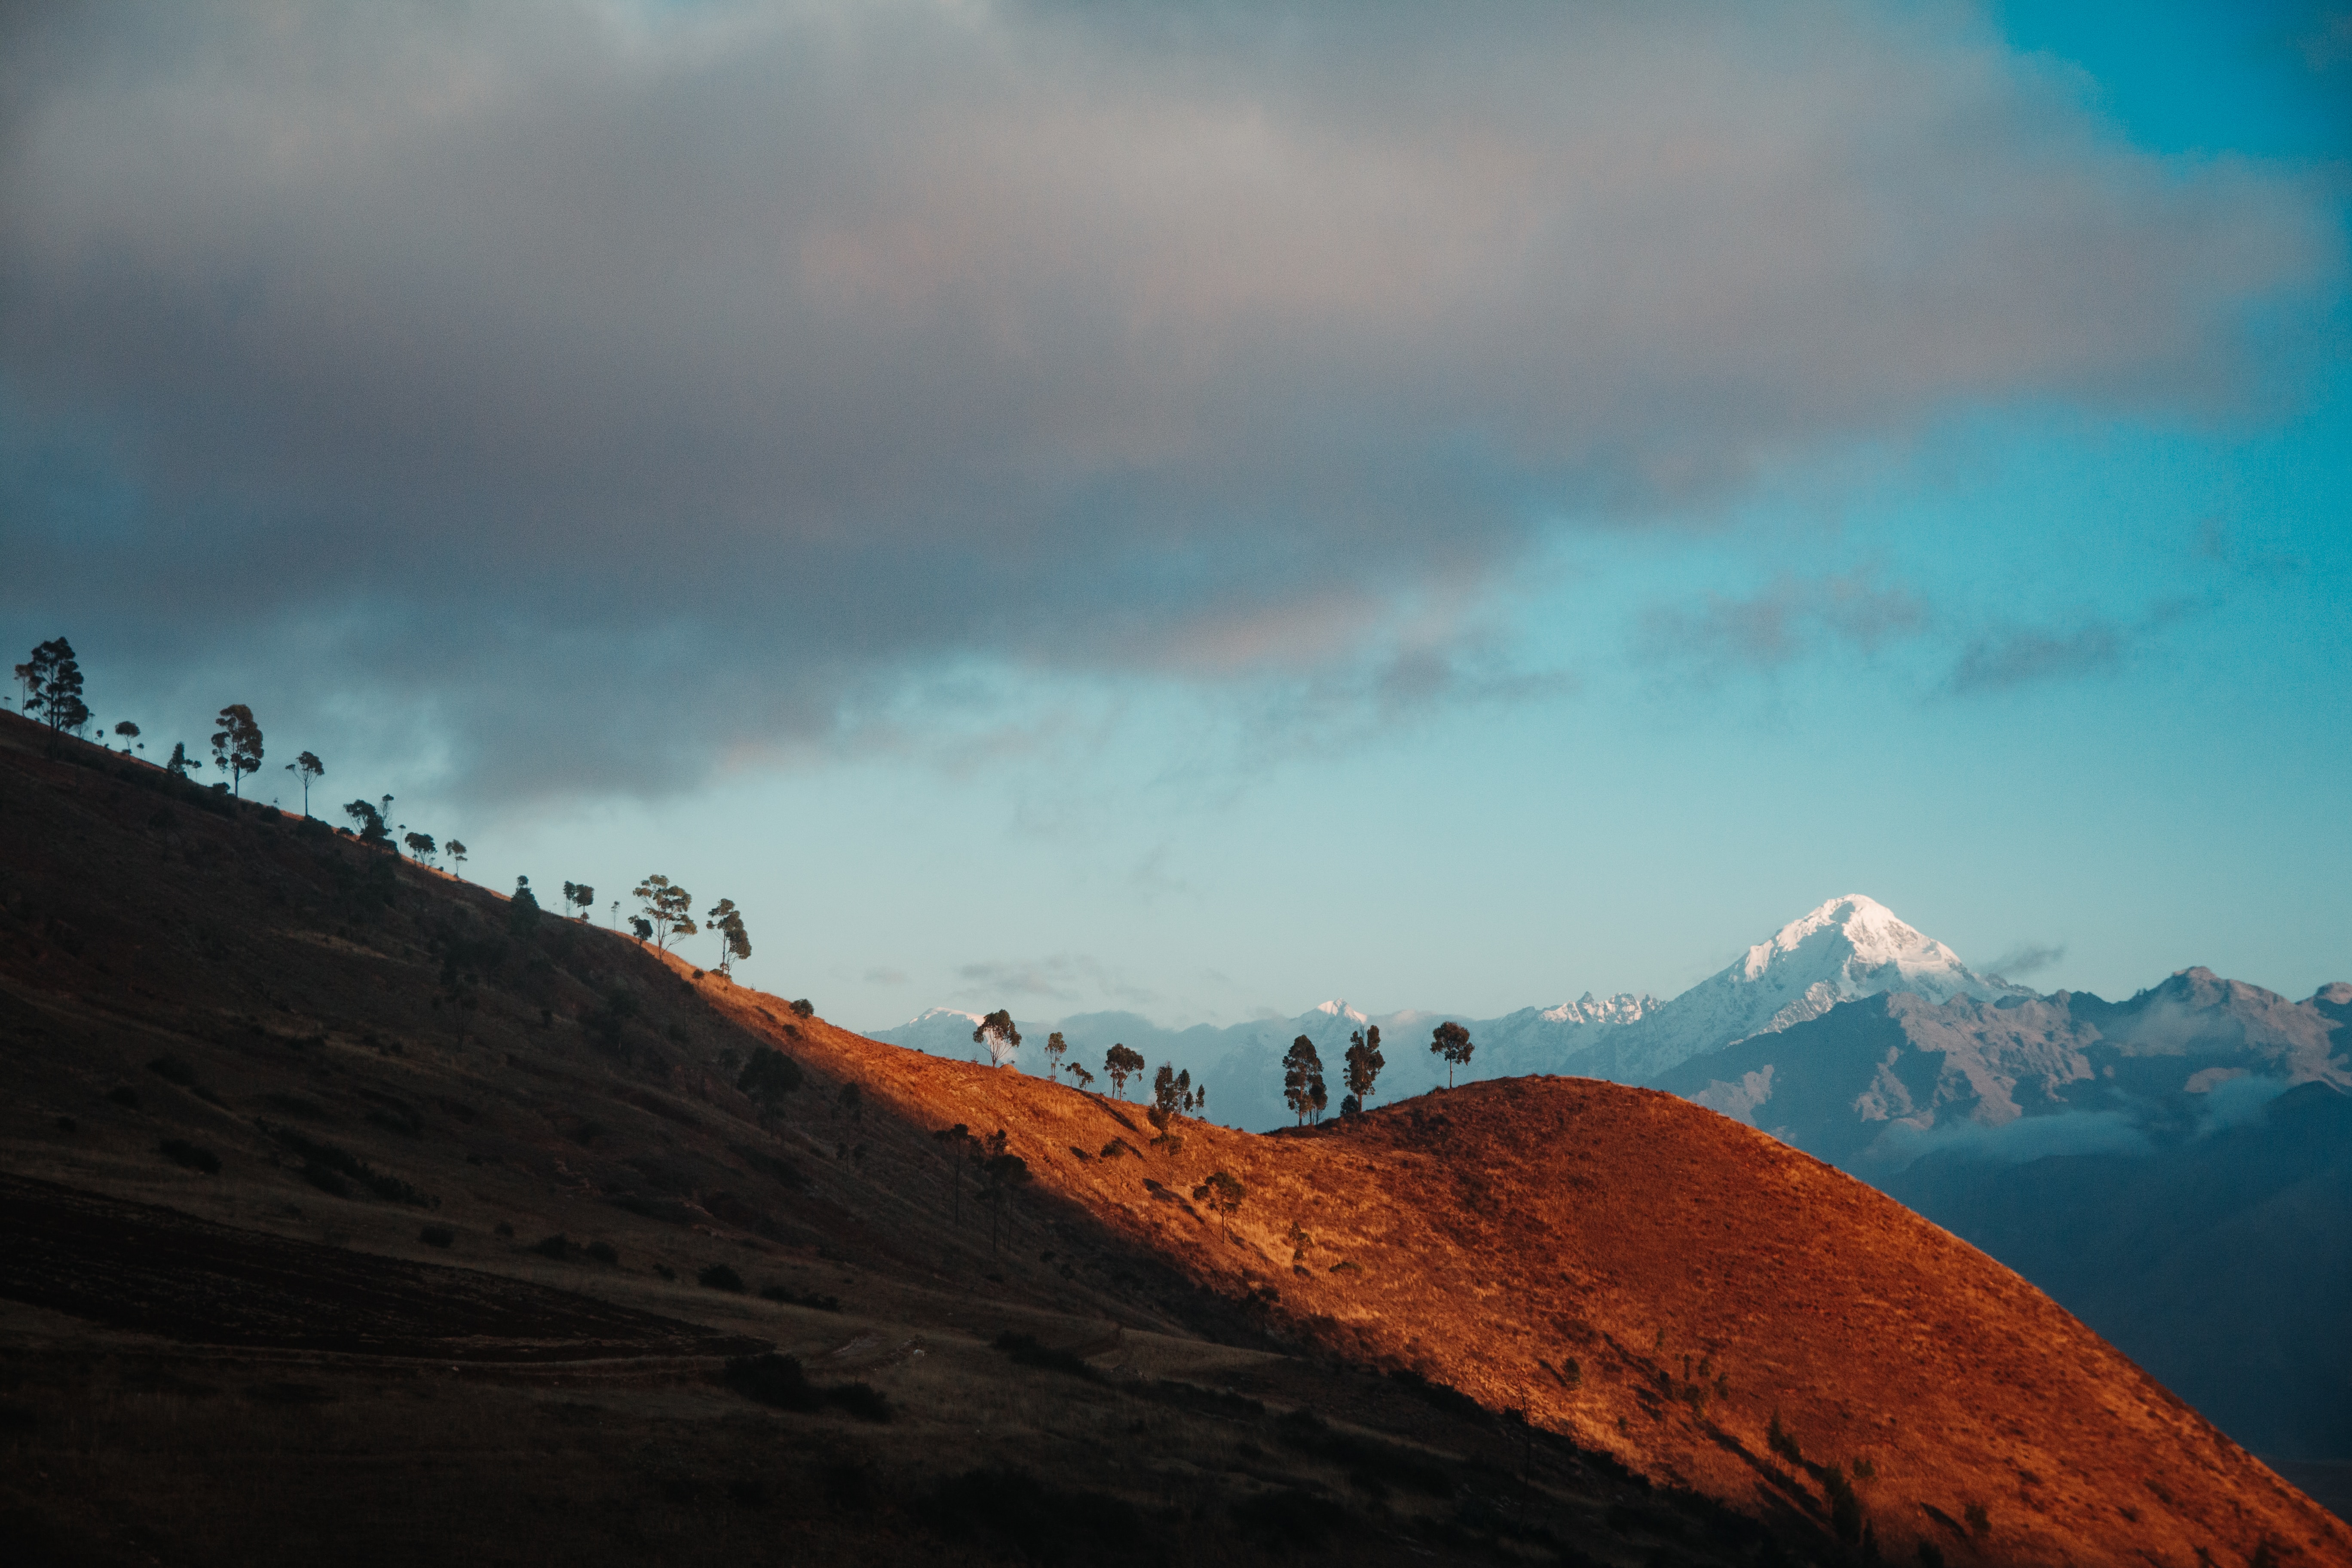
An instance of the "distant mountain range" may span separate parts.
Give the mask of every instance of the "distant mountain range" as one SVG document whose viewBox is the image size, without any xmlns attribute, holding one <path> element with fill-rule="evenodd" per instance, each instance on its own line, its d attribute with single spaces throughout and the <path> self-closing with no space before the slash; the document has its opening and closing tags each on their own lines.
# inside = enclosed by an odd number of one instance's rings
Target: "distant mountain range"
<svg viewBox="0 0 2352 1568">
<path fill-rule="evenodd" d="M 1316 1042 L 1338 1103 L 1339 1061 L 1352 1032 L 1377 1023 L 1383 1034 L 1382 1102 L 1444 1085 L 1444 1066 L 1426 1049 L 1434 1026 L 1452 1018 L 1469 1027 L 1477 1053 L 1459 1081 L 1553 1072 L 1662 1088 L 1767 1131 L 1874 1184 L 2019 1269 L 2257 1451 L 2291 1460 L 2352 1460 L 2352 984 L 2330 984 L 2303 1003 L 2193 968 L 2120 1003 L 2064 990 L 2045 995 L 1978 971 L 1871 899 L 1854 894 L 1825 902 L 1673 1000 L 1625 994 L 1481 1019 L 1417 1010 L 1370 1016 L 1335 1000 L 1292 1018 L 1170 1031 L 1131 1013 L 1097 1013 L 1023 1026 L 1023 1060 L 1039 1069 L 1045 1034 L 1057 1027 L 1090 1068 L 1116 1041 L 1209 1084 L 1213 1120 L 1264 1130 L 1293 1121 L 1280 1099 L 1281 1057 L 1298 1034 Z M 940 1008 L 875 1037 L 940 1055 L 971 1056 L 976 1016 Z"/>
<path fill-rule="evenodd" d="M 1476 1053 L 1455 1082 L 1549 1072 L 1640 1083 L 1722 1047 L 1818 1017 L 1842 1002 L 1893 992 L 1931 1002 L 2030 997 L 2032 993 L 1969 969 L 1948 947 L 1912 929 L 1874 900 L 1851 895 L 1828 901 L 1750 949 L 1731 965 L 1668 1002 L 1631 993 L 1519 1010 L 1493 1019 L 1418 1009 L 1370 1016 L 1336 999 L 1296 1016 L 1172 1031 L 1131 1012 L 1081 1013 L 1055 1022 L 1021 1020 L 1027 1069 L 1044 1070 L 1042 1047 L 1048 1032 L 1061 1030 L 1076 1058 L 1094 1070 L 1111 1044 L 1125 1044 L 1155 1063 L 1166 1060 L 1212 1087 L 1211 1118 L 1226 1124 L 1265 1131 L 1295 1120 L 1281 1100 L 1281 1059 L 1296 1037 L 1307 1036 L 1323 1059 L 1336 1108 L 1339 1063 L 1352 1033 L 1377 1024 L 1386 1061 L 1377 1100 L 1406 1098 L 1447 1082 L 1443 1063 L 1428 1049 L 1436 1026 L 1453 1020 L 1469 1028 Z M 938 1007 L 872 1037 L 937 1055 L 975 1056 L 976 1014 Z"/>
</svg>

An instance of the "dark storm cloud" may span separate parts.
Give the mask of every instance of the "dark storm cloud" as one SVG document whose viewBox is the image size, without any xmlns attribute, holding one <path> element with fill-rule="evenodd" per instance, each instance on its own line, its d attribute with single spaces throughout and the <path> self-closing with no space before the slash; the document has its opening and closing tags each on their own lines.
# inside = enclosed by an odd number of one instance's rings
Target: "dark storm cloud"
<svg viewBox="0 0 2352 1568">
<path fill-rule="evenodd" d="M 444 771 L 481 789 L 675 788 L 728 756 L 821 740 L 956 664 L 1233 679 L 1354 683 L 1368 713 L 1483 689 L 1446 629 L 1544 529 L 1718 496 L 1763 456 L 1906 426 L 1953 404 L 2022 396 L 2219 406 L 2242 389 L 2241 321 L 2327 287 L 2339 263 L 2316 196 L 2289 178 L 2224 161 L 2168 165 L 2105 139 L 2059 78 L 2009 58 L 1964 12 L 1832 6 L 1129 9 L 903 4 L 643 7 L 547 0 L 498 6 L 61 6 L 9 23 L 0 108 L 0 616 L 70 621 L 152 685 L 229 672 L 291 705 L 406 735 Z"/>
</svg>

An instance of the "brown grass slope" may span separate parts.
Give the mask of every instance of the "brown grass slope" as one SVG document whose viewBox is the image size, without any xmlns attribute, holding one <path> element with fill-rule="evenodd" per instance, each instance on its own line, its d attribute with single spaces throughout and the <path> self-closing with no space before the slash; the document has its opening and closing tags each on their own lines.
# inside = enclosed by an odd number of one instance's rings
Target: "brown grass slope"
<svg viewBox="0 0 2352 1568">
<path fill-rule="evenodd" d="M 1150 1520 L 1150 1545 L 1182 1562 L 1331 1552 L 1359 1563 L 1466 1552 L 1507 1560 L 1746 1561 L 1759 1549 L 1834 1562 L 1841 1488 L 1884 1557 L 1961 1562 L 2352 1563 L 2352 1536 L 2016 1277 L 1866 1188 L 1751 1131 L 1667 1096 L 1570 1079 L 1480 1084 L 1305 1134 L 1257 1137 L 1186 1122 L 1179 1147 L 1155 1144 L 1139 1110 L 1024 1076 L 884 1047 L 611 936 L 552 920 L 517 938 L 496 897 L 261 813 L 194 810 L 90 749 L 51 759 L 21 721 L 0 721 L 0 1066 L 8 1075 L 0 1202 L 50 1203 L 27 1179 L 154 1205 L 286 1246 L 349 1255 L 320 1279 L 383 1271 L 386 1300 L 445 1264 L 473 1270 L 499 1314 L 528 1311 L 539 1289 L 587 1296 L 563 1396 L 506 1363 L 559 1355 L 564 1311 L 549 1310 L 510 1353 L 471 1341 L 462 1440 L 400 1404 L 436 1511 L 575 1559 L 723 1556 L 789 1522 L 806 1561 L 1053 1557 L 1053 1541 L 959 1533 L 919 1501 L 960 1467 L 1013 1456 Z M 203 1561 L 185 1532 L 219 1528 L 193 1477 L 285 1479 L 283 1561 L 362 1516 L 384 1561 L 432 1545 L 394 1499 L 319 1507 L 356 1472 L 387 1473 L 382 1410 L 405 1383 L 377 1342 L 307 1347 L 306 1373 L 341 1403 L 286 1412 L 257 1393 L 247 1437 L 227 1442 L 188 1387 L 287 1385 L 245 1325 L 287 1310 L 218 1268 L 176 1324 L 111 1318 L 9 1248 L 1 1262 L 0 1376 L 19 1389 L 17 1510 L 84 1545 L 122 1512 L 121 1455 L 141 1447 L 183 1481 L 151 1510 L 169 1557 Z M 878 1430 L 834 1415 L 751 1417 L 710 1384 L 719 1342 L 745 1335 L 876 1384 L 901 1415 Z M 1007 1213 L 1002 1247 L 929 1134 L 953 1122 L 1005 1133 L 1036 1178 Z M 1777 1522 L 1779 1545 L 1715 1527 L 1618 1479 L 1607 1458 Z M 731 1088 L 731 1052 L 777 1043 L 812 1071 L 781 1108 L 755 1107 Z M 1076 1349 L 1102 1376 L 1040 1386 L 986 1348 L 1006 1328 Z M 761 1506 L 710 1507 L 710 1488 L 751 1451 L 776 1475 L 834 1478 Z M 1509 1426 L 1365 1371 L 1412 1373 L 1571 1440 L 1521 1444 Z M 718 1262 L 825 1309 L 698 1290 L 695 1274 Z M 1249 1400 L 1320 1409 L 1362 1452 L 1247 1414 Z M 553 1230 L 616 1247 L 614 1263 L 547 1259 L 524 1245 Z M 170 1429 L 43 1426 L 43 1397 Z M 319 1146 L 359 1156 L 382 1193 L 317 1170 Z M 269 1424 L 331 1421 L 346 1411 L 352 1453 Z M 1248 1191 L 1231 1216 L 1192 1196 L 1220 1169 Z M 204 1176 L 158 1153 L 169 1139 L 201 1144 L 224 1168 Z M 1362 1472 L 1443 1473 L 1412 1496 Z M 419 1244 L 421 1222 L 456 1232 L 446 1249 Z"/>
</svg>

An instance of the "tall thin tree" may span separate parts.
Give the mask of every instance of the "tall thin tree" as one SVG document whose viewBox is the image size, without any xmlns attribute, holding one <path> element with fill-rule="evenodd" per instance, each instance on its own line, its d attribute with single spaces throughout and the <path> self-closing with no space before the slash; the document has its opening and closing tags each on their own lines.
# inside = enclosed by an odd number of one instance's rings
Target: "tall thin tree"
<svg viewBox="0 0 2352 1568">
<path fill-rule="evenodd" d="M 1302 1034 L 1296 1037 L 1284 1059 L 1284 1099 L 1303 1126 L 1311 1117 L 1318 1117 L 1328 1101 L 1322 1065 L 1311 1037 Z"/>
<path fill-rule="evenodd" d="M 231 773 L 233 794 L 241 794 L 241 777 L 257 771 L 263 760 L 263 735 L 248 705 L 235 702 L 221 709 L 216 721 L 221 727 L 210 739 L 215 765 Z"/>
</svg>

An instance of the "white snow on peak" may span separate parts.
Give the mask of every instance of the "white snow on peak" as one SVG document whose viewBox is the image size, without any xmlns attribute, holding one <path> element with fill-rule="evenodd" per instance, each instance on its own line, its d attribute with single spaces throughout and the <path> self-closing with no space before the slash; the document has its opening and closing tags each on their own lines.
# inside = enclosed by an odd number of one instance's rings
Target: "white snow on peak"
<svg viewBox="0 0 2352 1568">
<path fill-rule="evenodd" d="M 950 1019 L 959 1019 L 976 1028 L 983 1022 L 982 1016 L 951 1008 L 931 1007 L 899 1027 L 903 1029 L 910 1029 L 926 1025 L 938 1025 Z"/>
<path fill-rule="evenodd" d="M 1352 1009 L 1344 999 L 1330 999 L 1320 1004 L 1311 1011 L 1328 1016 L 1360 1024 L 1369 1024 L 1369 1016 Z"/>
<path fill-rule="evenodd" d="M 1633 1022 L 1661 1005 L 1656 997 L 1645 994 L 1641 995 L 1622 992 L 1606 999 L 1599 999 L 1589 990 L 1577 999 L 1542 1011 L 1537 1016 L 1547 1024 L 1624 1024 Z"/>
<path fill-rule="evenodd" d="M 1781 929 L 1770 941 L 1749 948 L 1744 962 L 1744 976 L 1751 981 L 1762 977 L 1784 956 L 1801 955 L 1810 942 L 1817 952 L 1842 942 L 1853 962 L 1873 967 L 1895 963 L 1907 974 L 1947 973 L 1966 969 L 1950 948 L 1909 926 L 1885 906 L 1864 895 L 1852 894 L 1831 900 Z"/>
<path fill-rule="evenodd" d="M 1769 941 L 1751 947 L 1739 960 L 1622 1029 L 1611 1030 L 1591 1047 L 1601 1076 L 1641 1083 L 1691 1057 L 1818 1016 L 1842 1002 L 1892 992 L 1913 993 L 1938 1005 L 1963 995 L 1988 1000 L 2026 991 L 1969 970 L 1949 947 L 1921 933 L 1873 899 L 1856 893 L 1831 900 L 1783 928 Z"/>
</svg>

